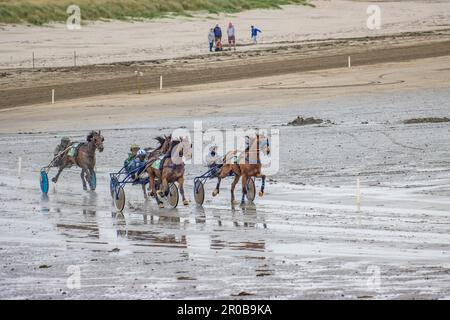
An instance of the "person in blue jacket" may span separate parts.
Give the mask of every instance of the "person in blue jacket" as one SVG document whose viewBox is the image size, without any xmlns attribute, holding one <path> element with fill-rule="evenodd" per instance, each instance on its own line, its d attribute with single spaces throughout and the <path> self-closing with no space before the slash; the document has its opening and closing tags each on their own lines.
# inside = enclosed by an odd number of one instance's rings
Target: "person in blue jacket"
<svg viewBox="0 0 450 320">
<path fill-rule="evenodd" d="M 219 25 L 217 24 L 215 28 L 214 27 L 215 43 L 216 51 L 221 51 L 222 49 L 222 31 Z"/>
<path fill-rule="evenodd" d="M 146 157 L 147 153 L 144 149 L 140 149 L 137 153 L 134 159 L 130 162 L 126 168 L 127 172 L 129 173 L 133 172 L 132 179 L 136 180 L 138 177 L 139 172 L 134 172 L 138 169 L 143 167 L 145 165 L 146 161 Z"/>
<path fill-rule="evenodd" d="M 254 44 L 257 44 L 257 39 L 258 33 L 259 33 L 263 32 L 257 28 L 253 26 L 251 26 L 251 37 L 253 41 Z"/>
</svg>

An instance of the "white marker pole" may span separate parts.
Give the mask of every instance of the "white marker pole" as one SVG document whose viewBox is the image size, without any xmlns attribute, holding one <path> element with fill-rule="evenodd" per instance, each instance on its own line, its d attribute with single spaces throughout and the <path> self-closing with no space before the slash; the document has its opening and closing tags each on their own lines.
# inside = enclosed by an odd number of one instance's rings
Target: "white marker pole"
<svg viewBox="0 0 450 320">
<path fill-rule="evenodd" d="M 361 210 L 361 200 L 360 183 L 360 179 L 358 176 L 357 181 L 357 190 L 356 199 L 357 211 L 360 212 Z"/>
<path fill-rule="evenodd" d="M 163 90 L 163 77 L 161 74 L 160 79 L 160 90 Z"/>
<path fill-rule="evenodd" d="M 351 58 L 352 57 L 348 56 L 348 68 L 351 68 Z"/>
<path fill-rule="evenodd" d="M 52 89 L 52 104 L 56 103 L 55 102 L 55 89 Z"/>
<path fill-rule="evenodd" d="M 18 179 L 21 180 L 22 163 L 22 157 L 19 157 L 18 162 Z"/>
</svg>

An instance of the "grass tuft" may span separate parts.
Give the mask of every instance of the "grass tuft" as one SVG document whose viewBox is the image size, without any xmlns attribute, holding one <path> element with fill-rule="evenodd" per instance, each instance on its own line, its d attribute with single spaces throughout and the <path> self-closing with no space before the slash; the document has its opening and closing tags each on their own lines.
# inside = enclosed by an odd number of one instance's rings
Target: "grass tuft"
<svg viewBox="0 0 450 320">
<path fill-rule="evenodd" d="M 277 9 L 283 5 L 294 4 L 314 6 L 306 0 L 69 0 L 0 0 L 0 23 L 6 24 L 23 23 L 27 23 L 35 25 L 41 25 L 53 22 L 63 22 L 67 20 L 68 16 L 66 12 L 67 7 L 72 4 L 78 5 L 81 10 L 81 18 L 86 21 L 107 20 L 153 19 L 173 15 L 191 16 L 194 11 L 205 11 L 211 14 L 226 13 L 234 13 L 246 10 L 262 8 L 265 9 Z"/>
</svg>

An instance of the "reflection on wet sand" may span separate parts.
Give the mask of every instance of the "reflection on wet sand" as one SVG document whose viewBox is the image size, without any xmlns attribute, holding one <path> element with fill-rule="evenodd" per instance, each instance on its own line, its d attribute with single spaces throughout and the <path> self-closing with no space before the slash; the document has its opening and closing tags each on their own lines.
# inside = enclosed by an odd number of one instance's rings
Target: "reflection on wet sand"
<svg viewBox="0 0 450 320">
<path fill-rule="evenodd" d="M 150 220 L 148 215 L 143 215 L 143 225 L 162 226 L 157 231 L 145 229 L 146 230 L 138 230 L 140 225 L 127 225 L 124 215 L 121 213 L 116 215 L 116 224 L 117 236 L 135 242 L 134 245 L 139 246 L 160 246 L 178 248 L 187 248 L 187 238 L 185 234 L 180 235 L 172 234 L 162 234 L 161 230 L 162 230 L 169 225 L 173 229 L 180 229 L 181 223 L 181 218 L 177 215 L 165 216 L 161 215 L 161 216 L 150 215 Z"/>
<path fill-rule="evenodd" d="M 82 214 L 85 220 L 81 221 L 80 220 L 77 224 L 62 222 L 55 223 L 62 236 L 63 235 L 70 238 L 91 238 L 100 239 L 100 229 L 96 217 L 96 210 L 98 203 L 98 198 L 96 192 L 90 192 L 83 195 L 81 204 L 82 210 Z M 64 209 L 62 211 L 60 207 L 56 207 L 55 210 L 63 221 L 65 220 Z"/>
<path fill-rule="evenodd" d="M 252 201 L 244 206 L 239 206 L 241 212 L 238 211 L 236 206 L 233 206 L 233 210 L 231 212 L 231 219 L 232 223 L 235 228 L 249 228 L 256 229 L 262 227 L 267 230 L 267 225 L 263 217 L 258 217 L 258 214 L 256 206 Z M 264 252 L 266 248 L 265 240 L 261 240 L 253 241 L 248 239 L 240 241 L 233 240 L 233 241 L 222 239 L 223 235 L 222 229 L 218 229 L 216 233 L 211 235 L 211 241 L 210 248 L 214 250 L 220 250 L 225 248 L 229 248 L 233 250 L 243 250 Z M 215 213 L 213 218 L 217 220 L 218 227 L 222 227 L 223 225 L 221 217 L 219 213 Z M 257 221 L 262 219 L 262 222 Z"/>
</svg>

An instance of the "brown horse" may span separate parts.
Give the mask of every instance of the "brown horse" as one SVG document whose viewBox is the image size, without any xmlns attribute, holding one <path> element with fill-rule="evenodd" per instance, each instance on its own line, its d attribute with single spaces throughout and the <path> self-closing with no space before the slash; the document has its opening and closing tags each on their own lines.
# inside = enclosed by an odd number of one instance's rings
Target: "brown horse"
<svg viewBox="0 0 450 320">
<path fill-rule="evenodd" d="M 167 136 L 163 135 L 165 136 L 161 136 L 154 138 L 159 142 L 159 146 L 149 153 L 148 157 L 148 162 L 150 163 L 154 161 L 162 155 L 167 153 L 168 152 L 171 145 L 171 135 Z M 145 149 L 147 152 L 151 150 L 149 147 Z"/>
<path fill-rule="evenodd" d="M 189 203 L 185 196 L 184 189 L 184 181 L 185 165 L 182 158 L 192 158 L 192 145 L 187 138 L 180 138 L 180 140 L 172 140 L 170 148 L 166 156 L 160 161 L 163 161 L 162 167 L 156 168 L 152 165 L 147 166 L 147 171 L 150 181 L 151 192 L 149 196 L 154 196 L 160 208 L 164 208 L 164 203 L 158 198 L 163 196 L 167 197 L 169 193 L 169 184 L 176 182 L 178 183 L 180 192 L 183 200 L 183 203 L 186 207 Z M 156 179 L 158 179 L 160 187 L 160 190 L 156 191 Z"/>
<path fill-rule="evenodd" d="M 81 168 L 82 170 L 80 175 L 82 180 L 84 190 L 87 190 L 86 181 L 87 180 L 92 191 L 95 190 L 95 186 L 91 185 L 92 177 L 96 163 L 96 150 L 99 150 L 99 152 L 103 152 L 104 148 L 103 144 L 104 138 L 101 134 L 101 132 L 91 131 L 87 138 L 87 142 L 81 143 L 77 148 L 76 153 L 74 157 L 68 155 L 70 148 L 64 152 L 61 156 L 61 160 L 58 173 L 52 180 L 56 184 L 60 175 L 64 169 L 69 168 L 75 165 Z"/>
<path fill-rule="evenodd" d="M 242 178 L 242 196 L 241 205 L 245 204 L 245 198 L 247 194 L 247 183 L 249 178 L 254 177 L 262 179 L 261 191 L 258 193 L 261 198 L 264 194 L 266 176 L 261 173 L 262 166 L 260 156 L 260 152 L 262 148 L 266 155 L 270 155 L 270 147 L 268 138 L 258 134 L 256 134 L 255 138 L 249 143 L 249 147 L 238 157 L 236 151 L 229 152 L 225 158 L 225 163 L 221 169 L 218 178 L 218 182 L 216 188 L 213 193 L 213 197 L 219 194 L 221 179 L 231 174 L 229 173 L 234 173 L 235 177 L 231 187 L 231 201 L 234 205 L 234 190 L 240 178 Z"/>
</svg>

